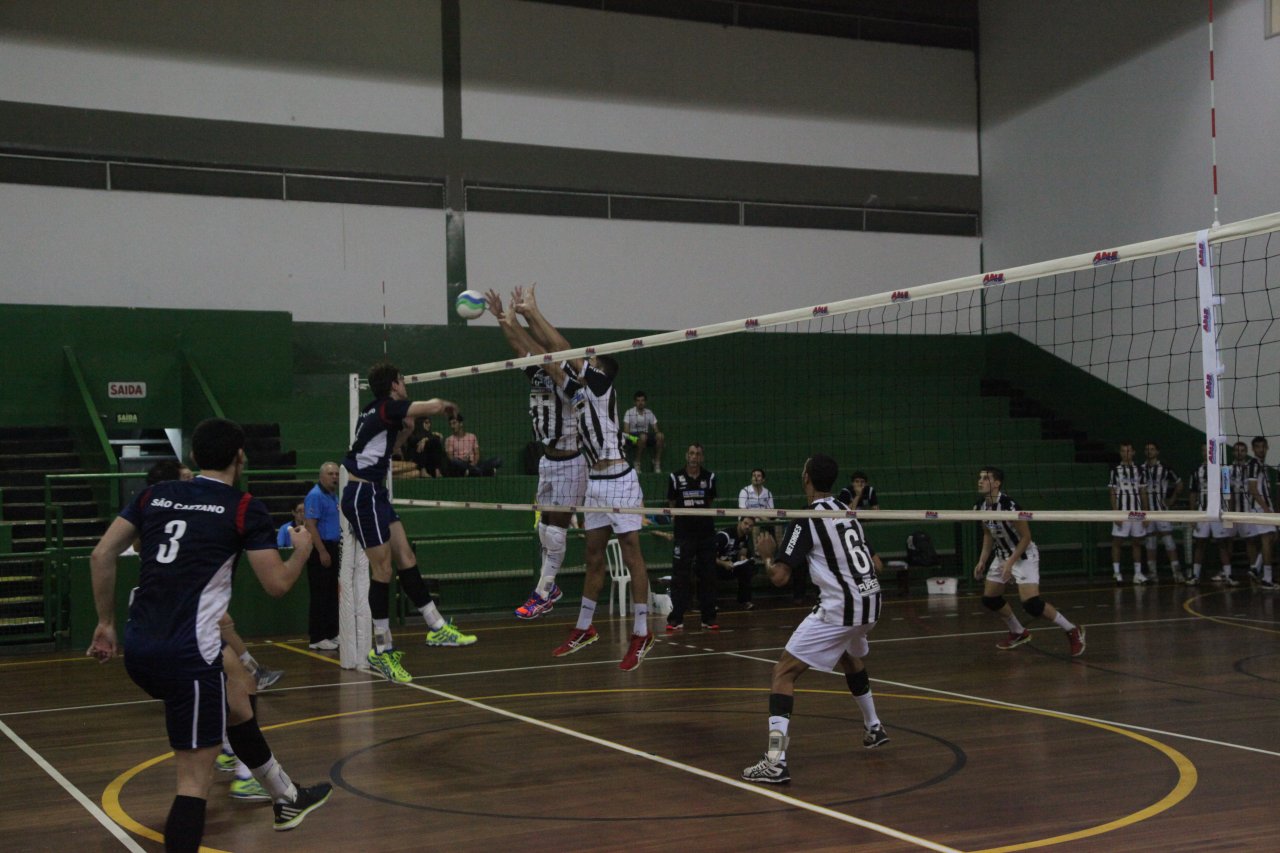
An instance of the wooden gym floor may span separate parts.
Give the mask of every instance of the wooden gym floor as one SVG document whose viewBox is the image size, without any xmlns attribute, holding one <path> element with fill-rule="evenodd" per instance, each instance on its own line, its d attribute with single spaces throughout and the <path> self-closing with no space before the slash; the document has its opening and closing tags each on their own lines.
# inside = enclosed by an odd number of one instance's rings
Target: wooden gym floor
<svg viewBox="0 0 1280 853">
<path fill-rule="evenodd" d="M 812 671 L 800 679 L 791 729 L 789 786 L 752 786 L 737 777 L 764 749 L 770 667 L 806 609 L 775 599 L 743 613 L 726 600 L 719 631 L 663 637 L 637 672 L 617 670 L 630 621 L 600 619 L 601 641 L 571 657 L 553 660 L 549 652 L 566 636 L 576 605 L 527 624 L 511 618 L 460 618 L 481 640 L 466 649 L 425 649 L 420 628 L 397 635 L 414 682 L 401 686 L 340 667 L 296 638 L 251 644 L 257 659 L 288 674 L 259 700 L 260 719 L 276 755 L 297 781 L 332 780 L 335 796 L 294 832 L 272 833 L 269 806 L 230 801 L 224 773 L 211 790 L 205 845 L 229 851 L 558 850 L 1023 850 L 1280 850 L 1280 594 L 1239 587 L 1057 587 L 1050 581 L 1044 596 L 1088 630 L 1085 656 L 1070 660 L 1061 631 L 1038 623 L 1033 643 L 1006 653 L 993 647 L 1004 627 L 971 596 L 891 599 L 873 636 L 868 666 L 878 711 L 893 741 L 877 751 L 860 747 L 861 719 L 841 677 Z M 130 683 L 120 661 L 100 666 L 74 652 L 0 658 L 0 849 L 20 851 L 155 851 L 174 788 L 161 708 Z"/>
</svg>

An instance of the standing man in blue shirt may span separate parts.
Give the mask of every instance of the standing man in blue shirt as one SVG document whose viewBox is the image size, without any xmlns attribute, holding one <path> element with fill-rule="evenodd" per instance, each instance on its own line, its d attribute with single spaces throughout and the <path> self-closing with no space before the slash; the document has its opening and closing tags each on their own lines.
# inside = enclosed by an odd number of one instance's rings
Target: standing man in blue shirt
<svg viewBox="0 0 1280 853">
<path fill-rule="evenodd" d="M 339 632 L 338 589 L 341 537 L 337 491 L 339 468 L 336 462 L 326 461 L 320 468 L 317 483 L 306 496 L 304 524 L 311 537 L 314 547 L 307 564 L 309 595 L 309 649 L 333 651 L 338 648 L 337 638 Z"/>
</svg>

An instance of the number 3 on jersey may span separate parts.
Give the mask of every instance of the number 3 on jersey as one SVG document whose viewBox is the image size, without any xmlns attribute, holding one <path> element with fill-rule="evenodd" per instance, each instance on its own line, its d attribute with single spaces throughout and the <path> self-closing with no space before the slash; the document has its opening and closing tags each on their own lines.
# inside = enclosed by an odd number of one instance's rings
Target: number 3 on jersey
<svg viewBox="0 0 1280 853">
<path fill-rule="evenodd" d="M 169 540 L 161 545 L 157 551 L 156 562 L 167 564 L 174 562 L 177 558 L 180 547 L 180 540 L 186 531 L 187 521 L 179 519 L 170 520 L 165 526 L 163 531 L 170 536 Z"/>
</svg>

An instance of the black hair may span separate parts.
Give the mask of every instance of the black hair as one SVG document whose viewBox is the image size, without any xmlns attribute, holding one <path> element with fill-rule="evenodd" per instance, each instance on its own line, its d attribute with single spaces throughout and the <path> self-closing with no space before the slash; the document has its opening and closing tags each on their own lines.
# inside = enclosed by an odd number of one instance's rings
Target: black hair
<svg viewBox="0 0 1280 853">
<path fill-rule="evenodd" d="M 981 468 L 979 472 L 986 472 L 992 478 L 1003 485 L 1005 481 L 1005 476 L 1003 470 L 995 466 L 988 465 Z"/>
<path fill-rule="evenodd" d="M 377 400 L 390 396 L 392 386 L 400 376 L 400 370 L 392 363 L 384 361 L 376 364 L 369 370 L 368 382 L 373 395 Z"/>
<path fill-rule="evenodd" d="M 1258 435 L 1254 437 L 1251 442 L 1251 444 L 1267 443 L 1267 437 Z"/>
<path fill-rule="evenodd" d="M 198 468 L 218 471 L 225 470 L 235 462 L 238 454 L 245 446 L 245 433 L 237 422 L 222 418 L 210 418 L 199 423 L 192 434 L 192 456 Z"/>
<path fill-rule="evenodd" d="M 611 380 L 617 376 L 618 370 L 618 361 L 610 355 L 595 355 L 596 368 L 602 372 Z"/>
<path fill-rule="evenodd" d="M 1128 440 L 1123 440 L 1117 445 L 1121 448 L 1126 447 L 1134 447 L 1133 442 Z"/>
<path fill-rule="evenodd" d="M 167 459 L 156 462 L 148 471 L 146 478 L 146 484 L 152 485 L 162 482 L 181 479 L 182 471 L 184 467 L 177 459 Z"/>
<path fill-rule="evenodd" d="M 823 492 L 829 492 L 835 482 L 838 475 L 838 464 L 832 457 L 822 454 L 815 454 L 809 457 L 806 467 L 810 481 L 816 491 Z"/>
<path fill-rule="evenodd" d="M 763 468 L 753 468 L 751 473 L 753 474 L 758 471 L 761 475 L 763 479 L 767 479 L 767 476 Z"/>
<path fill-rule="evenodd" d="M 637 390 L 633 395 L 633 401 L 635 398 L 644 397 L 647 399 L 647 393 L 642 390 Z"/>
<path fill-rule="evenodd" d="M 866 481 L 870 480 L 869 479 L 866 473 L 862 471 L 854 471 L 851 475 L 850 482 L 859 479 Z"/>
<path fill-rule="evenodd" d="M 459 423 L 464 423 L 465 419 L 461 412 L 456 412 L 448 418 L 449 422 L 455 421 Z"/>
<path fill-rule="evenodd" d="M 1148 440 L 1145 444 L 1155 447 L 1159 452 L 1160 446 L 1156 441 L 1152 440 Z"/>
</svg>

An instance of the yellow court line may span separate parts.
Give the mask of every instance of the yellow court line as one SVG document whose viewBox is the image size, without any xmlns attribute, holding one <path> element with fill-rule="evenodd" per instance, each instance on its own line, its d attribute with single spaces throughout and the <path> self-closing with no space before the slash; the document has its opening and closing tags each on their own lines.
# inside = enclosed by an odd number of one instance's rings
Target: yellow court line
<svg viewBox="0 0 1280 853">
<path fill-rule="evenodd" d="M 1200 594 L 1184 601 L 1182 606 L 1185 611 L 1196 617 L 1221 624 L 1272 634 L 1280 634 L 1280 630 L 1244 624 L 1237 620 L 1227 617 L 1217 617 L 1199 612 L 1192 607 L 1192 603 L 1212 595 L 1224 595 L 1232 590 L 1225 590 Z"/>
<path fill-rule="evenodd" d="M 1127 737 L 1152 748 L 1169 758 L 1178 771 L 1178 782 L 1164 797 L 1143 809 L 1102 824 L 1057 836 L 977 851 L 972 853 L 1005 853 L 1055 845 L 1103 834 L 1141 822 L 1171 808 L 1189 796 L 1199 780 L 1194 763 L 1176 749 L 1146 736 L 1104 723 L 1046 710 L 1016 707 L 978 700 L 883 692 L 876 695 L 884 698 L 956 704 L 1039 715 L 1071 723 L 1082 724 Z M 472 702 L 506 699 L 545 698 L 588 695 L 650 693 L 767 693 L 769 688 L 747 687 L 712 687 L 708 688 L 610 688 L 497 694 L 472 698 Z M 109 783 L 101 798 L 105 812 L 122 827 L 151 840 L 163 841 L 159 833 L 134 821 L 120 806 L 119 795 L 125 784 L 143 771 L 174 756 L 170 752 L 145 761 L 126 771 Z M 309 717 L 275 724 L 262 728 L 268 731 L 347 717 L 454 703 L 458 700 L 444 698 Z M 846 691 L 797 688 L 797 693 L 845 696 Z M 201 847 L 209 853 L 226 853 L 215 849 Z"/>
</svg>

